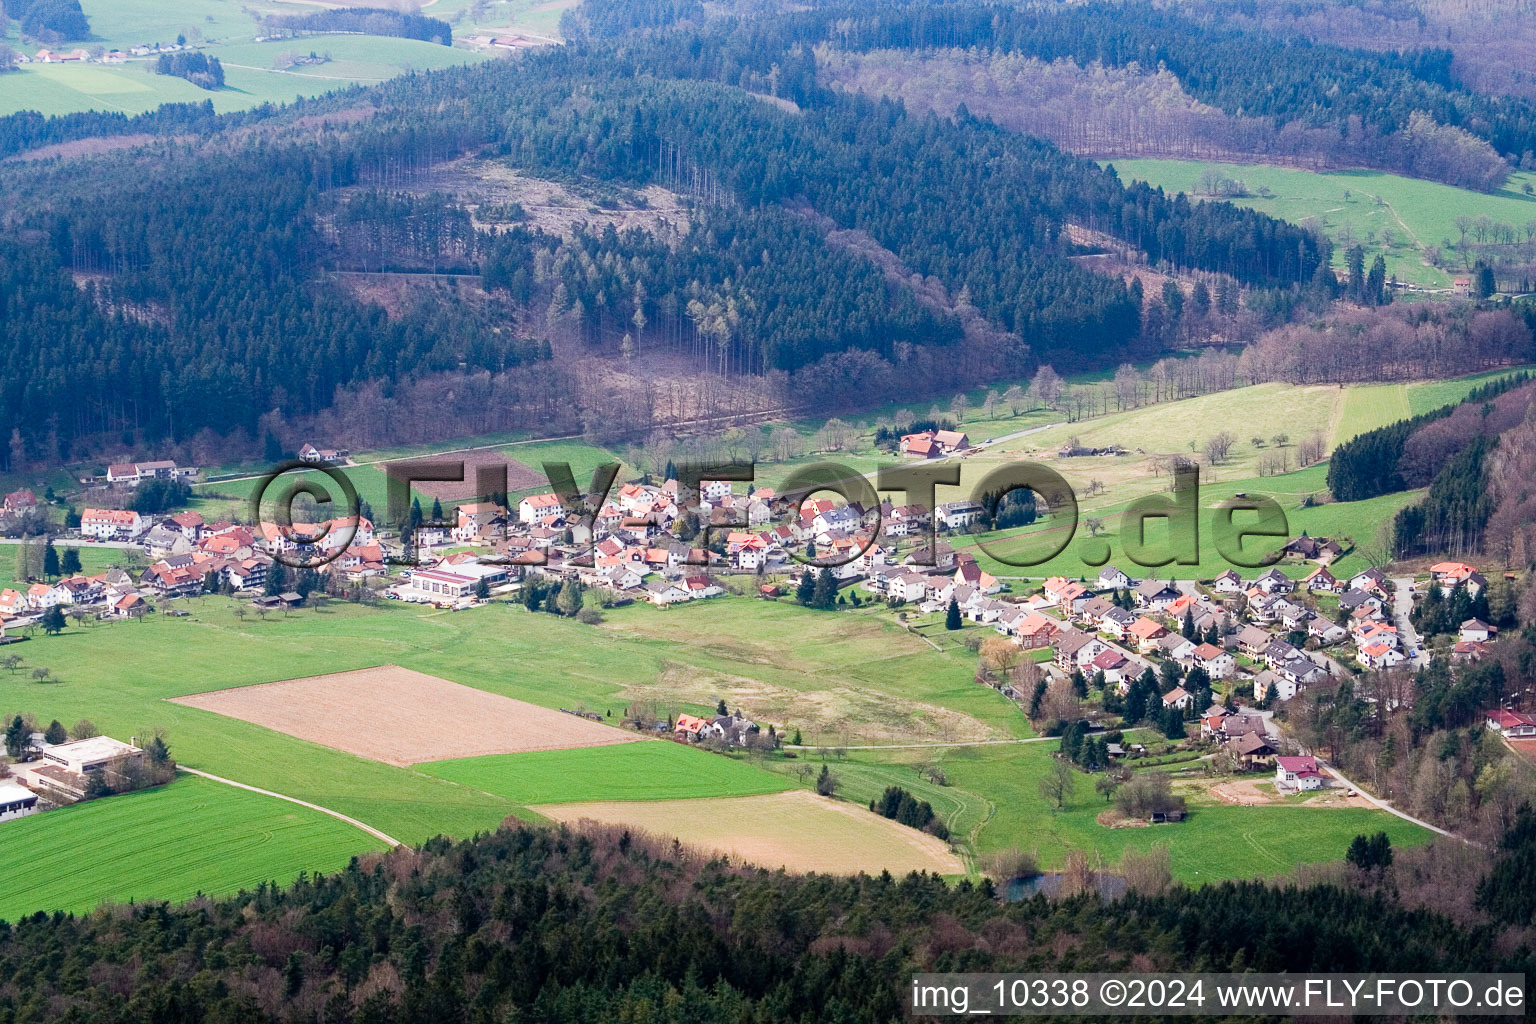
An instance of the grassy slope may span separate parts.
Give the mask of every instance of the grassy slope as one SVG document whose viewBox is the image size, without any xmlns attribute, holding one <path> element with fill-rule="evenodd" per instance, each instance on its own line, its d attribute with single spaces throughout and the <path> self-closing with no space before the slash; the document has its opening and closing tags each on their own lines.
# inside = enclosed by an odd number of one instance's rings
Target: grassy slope
<svg viewBox="0 0 1536 1024">
<path fill-rule="evenodd" d="M 463 785 L 484 789 L 520 805 L 603 800 L 653 800 L 711 796 L 740 796 L 764 794 L 792 788 L 786 781 L 741 761 L 667 741 L 656 741 L 587 749 L 469 758 L 418 765 L 419 770 Z"/>
<path fill-rule="evenodd" d="M 1292 222 L 1315 216 L 1337 242 L 1348 224 L 1371 260 L 1378 252 L 1386 256 L 1388 272 L 1405 281 L 1438 288 L 1449 288 L 1450 276 L 1422 262 L 1422 248 L 1458 239 L 1455 217 L 1487 215 L 1520 228 L 1536 217 L 1536 197 L 1524 195 L 1522 185 L 1536 180 L 1530 173 L 1516 173 L 1498 193 L 1486 194 L 1375 171 L 1316 172 L 1259 165 L 1232 165 L 1194 161 L 1129 159 L 1111 161 L 1124 181 L 1143 180 L 1172 192 L 1193 192 L 1201 172 L 1210 167 L 1246 183 L 1252 192 L 1267 186 L 1273 196 L 1251 196 L 1235 202 Z M 1382 244 L 1380 231 L 1389 226 L 1396 236 L 1390 251 Z M 1339 267 L 1343 267 L 1343 245 L 1335 247 Z M 1367 232 L 1377 232 L 1375 243 L 1367 242 Z"/>
<path fill-rule="evenodd" d="M 363 832 L 317 812 L 206 780 L 184 777 L 166 787 L 79 805 L 4 824 L 0 849 L 0 919 L 14 919 L 41 907 L 83 913 L 103 901 L 185 900 L 199 893 L 221 896 L 272 878 L 285 881 L 301 871 L 333 871 L 345 865 L 349 857 L 384 846 Z"/>
<path fill-rule="evenodd" d="M 830 616 L 793 607 L 732 599 L 664 612 L 642 606 L 615 613 L 601 629 L 505 606 L 438 616 L 394 605 L 374 610 L 334 604 L 323 610 L 238 620 L 228 600 L 206 597 L 185 604 L 194 617 L 78 627 L 13 648 L 26 660 L 19 672 L 0 675 L 0 710 L 35 712 L 42 720 L 90 718 L 107 733 L 127 736 L 155 723 L 168 728 L 176 756 L 186 764 L 346 812 L 405 841 L 419 841 L 441 832 L 464 835 L 493 826 L 517 808 L 506 798 L 343 753 L 205 711 L 164 702 L 167 696 L 392 663 L 551 707 L 581 705 L 617 711 L 624 705 L 618 692 L 624 682 L 651 683 L 666 677 L 675 693 L 696 695 L 683 709 L 707 711 L 717 696 L 709 681 L 756 678 L 790 689 L 816 690 L 845 675 L 862 685 L 966 713 L 1005 733 L 1029 728 L 1003 697 L 969 682 L 973 666 L 960 656 L 937 653 L 873 617 Z M 712 628 L 744 636 L 751 621 L 751 641 L 741 647 L 703 640 Z M 48 666 L 56 682 L 31 683 L 30 668 Z"/>
<path fill-rule="evenodd" d="M 83 572 L 87 575 L 98 574 L 113 566 L 123 562 L 122 553 L 119 549 L 97 548 L 83 544 L 78 546 Z M 19 545 L 9 544 L 0 544 L 0 587 L 14 587 L 16 583 L 16 553 Z M 56 546 L 62 556 L 64 549 L 71 545 L 61 543 Z"/>
<path fill-rule="evenodd" d="M 1280 873 L 1297 863 L 1341 859 L 1354 835 L 1384 829 L 1397 845 L 1423 843 L 1432 834 L 1381 811 L 1295 807 L 1239 807 L 1213 803 L 1192 805 L 1190 818 L 1182 824 L 1147 828 L 1110 829 L 1098 824 L 1095 817 L 1107 806 L 1087 776 L 1077 775 L 1074 794 L 1063 811 L 1055 813 L 1038 791 L 1039 781 L 1050 768 L 1050 743 L 1012 747 L 961 749 L 944 758 L 943 766 L 953 787 L 986 793 L 994 805 L 994 814 L 979 834 L 979 852 L 1013 846 L 1037 850 L 1043 866 L 1059 866 L 1067 849 L 1080 849 L 1101 855 L 1106 864 L 1115 864 L 1126 849 L 1145 851 L 1155 843 L 1168 843 L 1174 874 L 1185 881 L 1197 882 Z"/>
<path fill-rule="evenodd" d="M 126 50 L 139 43 L 173 42 L 179 33 L 191 37 L 199 30 L 206 41 L 204 51 L 226 64 L 226 88 L 207 92 L 179 78 L 152 74 L 146 61 L 133 60 L 123 65 L 29 65 L 5 78 L 5 88 L 0 90 L 0 115 L 30 109 L 53 115 L 93 109 L 138 114 L 168 102 L 201 102 L 210 98 L 219 112 L 245 109 L 268 102 L 289 102 L 299 96 L 314 96 L 354 84 L 369 84 L 413 70 L 430 70 L 485 59 L 484 53 L 413 40 L 353 35 L 318 36 L 295 41 L 253 42 L 259 32 L 251 14 L 312 12 L 311 4 L 262 2 L 240 5 L 231 0 L 180 0 L 175 4 L 146 0 L 86 0 L 83 6 L 92 25 L 93 38 L 82 43 Z M 285 73 L 273 70 L 274 59 L 287 50 L 332 54 L 332 62 Z M 22 52 L 33 53 L 38 47 L 18 40 L 12 25 L 9 41 Z"/>
</svg>

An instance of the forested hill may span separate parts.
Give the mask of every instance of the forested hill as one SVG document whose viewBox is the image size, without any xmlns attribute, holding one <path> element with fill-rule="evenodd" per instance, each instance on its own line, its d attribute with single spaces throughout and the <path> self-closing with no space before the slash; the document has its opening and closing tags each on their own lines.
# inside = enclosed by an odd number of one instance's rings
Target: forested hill
<svg viewBox="0 0 1536 1024">
<path fill-rule="evenodd" d="M 1405 910 L 1391 898 L 1328 886 L 1300 890 L 1236 882 L 1103 904 L 1094 896 L 1000 906 L 987 889 L 964 881 L 951 888 L 936 876 L 834 878 L 738 869 L 693 858 L 671 843 L 613 831 L 589 835 L 521 826 L 454 845 L 443 840 L 354 863 L 346 872 L 221 900 L 121 908 L 81 918 L 40 914 L 0 929 L 0 1022 L 208 1021 L 459 1022 L 730 1021 L 734 1024 L 897 1021 L 914 971 L 1230 970 L 1355 972 L 1530 971 L 1531 951 L 1503 952 L 1493 927 L 1465 927 L 1430 912 Z M 1515 874 L 1529 863 L 1512 854 L 1484 885 L 1485 904 L 1513 920 L 1530 913 Z"/>
<path fill-rule="evenodd" d="M 255 435 L 266 412 L 305 417 L 330 406 L 339 392 L 376 382 L 386 390 L 433 372 L 510 374 L 516 401 L 547 405 L 549 383 L 515 375 L 546 352 L 543 317 L 441 304 L 385 314 L 329 283 L 323 232 L 358 189 L 408 186 L 448 160 L 475 155 L 550 177 L 631 187 L 659 183 L 685 196 L 713 230 L 665 260 L 646 236 L 616 236 L 602 241 L 603 257 L 568 278 L 554 312 L 580 322 L 585 341 L 612 355 L 630 324 L 668 324 L 682 346 L 706 341 L 723 373 L 779 371 L 832 380 L 823 359 L 859 352 L 893 374 L 898 353 L 952 348 L 959 331 L 948 313 L 919 309 L 869 261 L 828 250 L 823 228 L 858 229 L 992 324 L 988 342 L 918 373 L 924 379 L 958 368 L 974 381 L 1030 371 L 1038 357 L 1080 369 L 1120 362 L 1141 345 L 1139 288 L 1079 266 L 1069 223 L 1117 236 L 1169 266 L 1220 272 L 1255 288 L 1291 294 L 1328 262 L 1327 243 L 1301 229 L 1231 205 L 1173 199 L 1042 143 L 973 119 L 910 115 L 890 103 L 819 93 L 794 112 L 751 96 L 679 36 L 663 34 L 643 53 L 638 44 L 563 48 L 529 58 L 407 77 L 286 112 L 208 122 L 200 107 L 183 111 L 205 131 L 188 143 L 53 164 L 9 165 L 0 173 L 0 202 L 15 228 L 0 255 L 0 360 L 0 430 L 37 458 L 56 461 L 75 439 L 104 435 L 181 440 L 208 430 Z M 494 266 L 514 305 L 530 298 L 511 285 L 532 276 L 535 249 L 474 244 L 460 257 Z M 764 76 L 796 54 L 755 53 Z M 724 311 L 708 325 L 690 311 L 692 301 Z M 727 237 L 754 238 L 751 248 L 715 245 Z M 49 133 L 28 121 L 28 139 L 41 143 Z M 174 117 L 149 127 L 175 134 Z M 313 120 L 339 114 L 317 135 Z"/>
<path fill-rule="evenodd" d="M 1536 161 L 1536 105 L 1524 99 L 1478 93 L 1455 77 L 1450 50 L 1426 48 L 1397 52 L 1352 49 L 1259 30 L 1235 20 L 1247 5 L 1157 5 L 1145 2 L 1064 4 L 913 3 L 906 0 L 832 4 L 745 24 L 712 24 L 700 58 L 725 67 L 718 77 L 732 82 L 730 66 L 757 70 L 761 54 L 782 54 L 799 45 L 799 59 L 780 62 L 773 91 L 803 101 L 815 90 L 812 49 L 820 45 L 851 51 L 962 48 L 1151 71 L 1166 67 L 1192 97 L 1233 116 L 1270 122 L 1269 137 L 1258 143 L 1263 151 L 1294 158 L 1296 145 L 1327 165 L 1377 167 L 1470 188 L 1493 190 L 1503 185 L 1511 166 Z M 631 4 L 626 0 L 584 0 L 562 23 L 578 37 L 642 33 L 644 48 L 654 44 L 655 25 L 702 20 L 690 5 L 663 0 Z"/>
</svg>

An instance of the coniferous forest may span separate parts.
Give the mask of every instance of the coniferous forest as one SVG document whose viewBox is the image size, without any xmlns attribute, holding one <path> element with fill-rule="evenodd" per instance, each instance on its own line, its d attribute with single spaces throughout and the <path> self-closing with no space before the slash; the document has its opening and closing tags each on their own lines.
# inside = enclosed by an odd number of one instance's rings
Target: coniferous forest
<svg viewBox="0 0 1536 1024">
<path fill-rule="evenodd" d="M 305 1020 L 384 1022 L 671 1020 L 754 1022 L 873 1022 L 903 1019 L 907 986 L 914 971 L 1252 970 L 1297 972 L 1530 971 L 1530 948 L 1504 949 L 1498 922 L 1528 923 L 1532 907 L 1521 871 L 1529 866 L 1536 826 L 1528 808 L 1514 824 L 1476 896 L 1485 924 L 1459 924 L 1433 911 L 1403 908 L 1389 892 L 1330 885 L 1303 888 L 1235 882 L 1102 902 L 1094 895 L 1001 905 L 987 883 L 949 885 L 936 876 L 795 876 L 706 862 L 667 842 L 610 829 L 590 835 L 518 826 L 455 845 L 444 840 L 355 863 L 342 873 L 183 906 L 143 905 L 78 917 L 40 914 L 0 928 L 0 1023 L 29 1024 L 46 1020 L 199 1022 Z"/>
<path fill-rule="evenodd" d="M 0 266 L 4 383 L 0 385 L 0 433 L 19 429 L 30 454 L 57 457 L 77 438 L 104 436 L 181 440 L 206 429 L 255 431 L 267 411 L 306 416 L 331 406 L 338 391 L 450 371 L 508 373 L 547 350 L 536 317 L 491 323 L 451 304 L 391 315 L 331 285 L 323 225 L 367 221 L 344 211 L 358 187 L 390 190 L 448 160 L 471 156 L 501 160 L 530 174 L 674 189 L 699 209 L 687 245 L 667 244 L 640 231 L 580 238 L 560 276 L 562 302 L 592 344 L 614 351 L 638 322 L 655 326 L 633 343 L 660 341 L 700 353 L 701 365 L 726 373 L 794 372 L 845 352 L 892 362 L 896 351 L 945 349 L 961 334 L 953 309 L 973 311 L 991 325 L 976 374 L 1028 373 L 1040 362 L 1085 369 L 1119 362 L 1143 344 L 1138 290 L 1077 265 L 1068 223 L 1121 239 L 1169 265 L 1227 274 L 1255 290 L 1296 291 L 1328 261 L 1327 243 L 1296 227 L 1222 203 L 1196 203 L 1118 181 L 1113 172 L 987 122 L 909 114 L 891 103 L 814 91 L 798 111 L 787 111 L 712 78 L 672 36 L 562 49 L 524 59 L 410 77 L 285 110 L 217 118 L 190 106 L 150 119 L 74 117 L 56 125 L 21 115 L 0 129 L 9 149 L 96 131 L 198 132 L 195 138 L 91 160 L 7 168 L 3 202 L 11 224 Z M 871 262 L 827 244 L 828 231 L 856 231 L 950 295 L 949 310 L 923 306 Z M 527 244 L 499 238 L 462 247 L 458 257 L 525 298 Z M 317 135 L 286 126 L 362 103 L 372 114 Z M 630 74 L 644 46 L 648 65 L 676 76 Z"/>
</svg>

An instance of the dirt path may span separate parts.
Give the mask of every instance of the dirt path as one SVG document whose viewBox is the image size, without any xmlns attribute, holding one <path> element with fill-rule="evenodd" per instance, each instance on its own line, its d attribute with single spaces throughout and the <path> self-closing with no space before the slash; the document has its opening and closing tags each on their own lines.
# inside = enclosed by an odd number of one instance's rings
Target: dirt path
<svg viewBox="0 0 1536 1024">
<path fill-rule="evenodd" d="M 387 834 L 363 822 L 334 810 L 289 796 L 238 782 L 178 764 L 177 770 L 185 773 L 230 786 L 295 804 L 327 815 L 357 828 L 373 836 L 391 847 L 402 846 L 400 842 Z"/>
</svg>

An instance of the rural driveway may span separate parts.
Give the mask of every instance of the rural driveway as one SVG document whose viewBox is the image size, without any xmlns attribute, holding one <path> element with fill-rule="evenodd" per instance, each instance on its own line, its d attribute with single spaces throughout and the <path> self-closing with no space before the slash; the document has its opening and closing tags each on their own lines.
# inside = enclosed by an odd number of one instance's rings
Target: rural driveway
<svg viewBox="0 0 1536 1024">
<path fill-rule="evenodd" d="M 292 803 L 325 814 L 359 829 L 371 835 L 392 847 L 397 847 L 402 845 L 399 841 L 381 831 L 354 818 L 328 808 L 282 794 L 241 783 L 178 764 L 177 770 L 216 782 Z"/>
<path fill-rule="evenodd" d="M 1376 797 L 1344 776 L 1339 770 L 1319 759 L 1319 763 L 1326 772 L 1379 809 L 1443 836 L 1456 839 L 1474 845 L 1464 838 L 1411 815 L 1394 807 L 1389 803 Z"/>
</svg>

